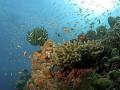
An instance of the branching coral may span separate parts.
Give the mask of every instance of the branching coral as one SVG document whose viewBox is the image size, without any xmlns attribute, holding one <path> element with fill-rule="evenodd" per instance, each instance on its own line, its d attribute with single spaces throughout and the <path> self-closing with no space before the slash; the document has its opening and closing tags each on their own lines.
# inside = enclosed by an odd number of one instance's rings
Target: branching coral
<svg viewBox="0 0 120 90">
<path fill-rule="evenodd" d="M 39 28 L 35 28 L 30 32 L 27 33 L 27 37 L 26 38 L 29 43 L 33 45 L 38 45 L 42 46 L 48 38 L 48 33 L 45 28 L 41 27 Z"/>
<path fill-rule="evenodd" d="M 79 46 L 81 46 L 80 50 L 81 54 L 81 57 L 82 61 L 81 59 L 82 65 L 80 66 L 87 67 L 94 66 L 98 63 L 101 58 L 100 56 L 103 52 L 104 50 L 104 48 L 100 41 L 96 41 L 95 40 L 91 41 L 88 41 L 81 45 Z"/>
<path fill-rule="evenodd" d="M 104 48 L 99 41 L 91 41 L 87 40 L 89 41 L 82 43 L 84 42 L 74 40 L 73 42 L 67 42 L 63 44 L 65 45 L 56 45 L 53 50 L 53 59 L 58 65 L 62 65 L 62 66 L 70 68 L 82 66 L 82 65 L 85 66 L 93 66 L 97 63 L 95 62 L 100 59 L 100 54 L 103 52 Z"/>
<path fill-rule="evenodd" d="M 71 68 L 75 66 L 75 64 L 81 61 L 81 57 L 80 50 L 81 46 L 80 48 L 80 42 L 72 41 L 74 42 L 67 42 L 62 45 L 55 45 L 55 47 L 53 49 L 52 60 L 55 61 L 56 64 L 61 65 L 65 67 Z"/>
</svg>

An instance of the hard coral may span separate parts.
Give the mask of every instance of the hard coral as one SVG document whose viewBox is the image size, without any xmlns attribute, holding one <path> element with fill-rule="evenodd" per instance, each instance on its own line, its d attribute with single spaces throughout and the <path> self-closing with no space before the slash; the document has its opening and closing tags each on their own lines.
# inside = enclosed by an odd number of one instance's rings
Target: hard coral
<svg viewBox="0 0 120 90">
<path fill-rule="evenodd" d="M 39 46 L 45 45 L 43 44 L 47 41 L 48 37 L 48 33 L 46 29 L 42 27 L 38 28 L 34 28 L 30 33 L 29 31 L 26 38 L 29 43 L 33 45 L 41 45 Z"/>
<path fill-rule="evenodd" d="M 81 49 L 80 47 L 81 59 L 81 66 L 85 67 L 89 67 L 94 66 L 99 62 L 101 57 L 100 57 L 104 50 L 104 46 L 102 45 L 100 41 L 92 40 L 93 41 L 88 41 L 80 45 Z"/>
<path fill-rule="evenodd" d="M 81 57 L 80 50 L 81 46 L 80 48 L 80 42 L 72 41 L 74 42 L 66 42 L 62 45 L 56 45 L 53 49 L 52 58 L 53 62 L 54 60 L 57 65 L 61 65 L 65 67 L 70 68 L 75 67 L 75 64 L 81 61 Z"/>
<path fill-rule="evenodd" d="M 99 41 L 89 41 L 82 43 L 84 42 L 73 40 L 75 41 L 69 42 L 64 43 L 64 45 L 56 45 L 53 50 L 53 56 L 52 54 L 53 60 L 54 60 L 56 64 L 61 65 L 68 68 L 72 68 L 82 66 L 92 66 L 96 64 L 96 61 L 100 59 L 100 54 L 103 52 L 104 48 Z"/>
</svg>

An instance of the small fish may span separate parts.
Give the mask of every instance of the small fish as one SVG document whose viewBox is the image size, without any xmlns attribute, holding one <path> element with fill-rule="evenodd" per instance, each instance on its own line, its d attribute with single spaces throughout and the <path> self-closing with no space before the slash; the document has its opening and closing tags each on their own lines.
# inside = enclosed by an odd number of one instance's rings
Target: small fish
<svg viewBox="0 0 120 90">
<path fill-rule="evenodd" d="M 82 9 L 80 7 L 79 10 L 80 14 L 82 11 Z"/>
<path fill-rule="evenodd" d="M 78 4 L 73 4 L 75 6 Z"/>
<path fill-rule="evenodd" d="M 10 75 L 13 76 L 13 73 L 11 71 Z"/>
<path fill-rule="evenodd" d="M 28 59 L 31 59 L 32 56 L 30 55 L 29 54 Z"/>
<path fill-rule="evenodd" d="M 20 72 L 19 70 L 18 74 L 22 74 L 21 70 Z"/>
<path fill-rule="evenodd" d="M 59 37 L 61 37 L 61 35 L 57 32 L 54 33 Z"/>
<path fill-rule="evenodd" d="M 98 23 L 99 25 L 101 22 L 99 18 Z"/>
<path fill-rule="evenodd" d="M 20 44 L 19 46 L 18 44 L 16 48 L 17 49 L 21 48 Z"/>
<path fill-rule="evenodd" d="M 27 51 L 24 51 L 23 54 L 23 56 L 27 56 Z"/>
</svg>

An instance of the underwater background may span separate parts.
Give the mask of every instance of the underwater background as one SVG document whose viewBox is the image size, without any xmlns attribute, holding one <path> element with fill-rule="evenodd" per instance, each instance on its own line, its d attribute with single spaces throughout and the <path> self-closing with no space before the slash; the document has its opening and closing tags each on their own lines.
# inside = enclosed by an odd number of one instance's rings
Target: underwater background
<svg viewBox="0 0 120 90">
<path fill-rule="evenodd" d="M 89 27 L 91 23 L 95 23 L 93 28 L 95 28 L 99 25 L 104 25 L 108 28 L 109 28 L 108 21 L 107 23 L 108 16 L 112 16 L 117 17 L 115 16 L 120 16 L 120 1 L 118 0 L 103 0 L 106 1 L 100 0 L 96 0 L 97 2 L 102 1 L 100 5 L 104 4 L 102 8 L 97 8 L 101 10 L 93 9 L 97 7 L 93 7 L 91 8 L 83 5 L 88 5 L 82 3 L 88 1 L 86 0 L 18 0 L 0 0 L 0 52 L 0 90 L 15 90 L 16 84 L 19 78 L 19 71 L 26 69 L 30 71 L 31 69 L 31 64 L 30 59 L 26 58 L 25 54 L 30 55 L 35 51 L 39 49 L 41 47 L 37 46 L 33 46 L 29 44 L 26 40 L 26 36 L 27 32 L 36 27 L 42 26 L 46 28 L 48 32 L 48 38 L 58 43 L 63 43 L 63 37 L 65 41 L 67 41 L 76 38 L 76 36 L 83 32 L 87 32 L 90 28 Z M 65 32 L 64 31 L 66 27 L 69 31 Z M 113 3 L 109 5 L 109 2 L 107 5 L 107 1 Z M 87 0 L 90 2 L 92 2 L 92 0 Z M 105 6 L 110 6 L 108 7 Z"/>
</svg>

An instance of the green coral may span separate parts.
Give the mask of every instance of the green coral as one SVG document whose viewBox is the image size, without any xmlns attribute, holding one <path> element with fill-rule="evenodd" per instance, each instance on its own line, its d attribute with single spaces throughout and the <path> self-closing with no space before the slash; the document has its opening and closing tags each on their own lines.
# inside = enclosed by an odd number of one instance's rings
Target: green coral
<svg viewBox="0 0 120 90">
<path fill-rule="evenodd" d="M 80 85 L 80 89 L 78 90 L 89 90 L 88 87 L 91 87 L 93 89 L 91 90 L 110 90 L 111 86 L 112 86 L 112 81 L 110 79 L 102 77 L 102 76 L 94 72 L 92 72 L 85 74 L 81 75 L 81 79 L 82 83 Z M 108 89 L 108 88 L 109 88 L 109 89 Z"/>
<path fill-rule="evenodd" d="M 113 70 L 108 73 L 110 79 L 113 80 L 118 80 L 119 77 L 120 79 L 120 70 Z"/>
<path fill-rule="evenodd" d="M 80 79 L 81 77 L 81 82 L 78 90 L 96 90 L 94 85 L 96 80 L 102 77 L 98 74 L 94 72 L 91 72 L 82 74 L 81 75 Z"/>
<path fill-rule="evenodd" d="M 96 64 L 100 61 L 101 57 L 100 57 L 104 50 L 104 48 L 100 41 L 98 41 L 94 40 L 90 41 L 89 40 L 83 44 L 79 45 L 81 46 L 80 53 L 81 51 L 81 55 L 82 61 L 81 59 L 82 65 L 83 66 L 88 66 L 86 67 L 93 66 L 98 65 Z"/>
<path fill-rule="evenodd" d="M 111 53 L 111 57 L 119 56 L 119 50 L 117 48 L 113 48 Z"/>
<path fill-rule="evenodd" d="M 35 27 L 32 31 L 27 33 L 27 37 L 26 38 L 29 43 L 33 45 L 38 45 L 42 46 L 45 42 L 46 40 L 47 42 L 48 37 L 48 33 L 46 29 L 42 27 L 38 28 L 40 27 L 36 28 Z"/>
<path fill-rule="evenodd" d="M 81 57 L 80 50 L 81 46 L 80 48 L 80 42 L 72 41 L 74 42 L 66 42 L 62 45 L 57 45 L 54 47 L 52 56 L 52 60 L 54 60 L 56 64 L 61 65 L 65 67 L 71 68 L 75 66 L 75 64 L 81 61 Z"/>
<path fill-rule="evenodd" d="M 113 68 L 120 68 L 120 57 L 118 56 L 111 58 L 109 62 L 110 63 L 110 67 Z"/>
<path fill-rule="evenodd" d="M 97 61 L 99 61 L 101 53 L 102 53 L 104 48 L 99 41 L 91 41 L 87 40 L 89 41 L 82 43 L 84 42 L 73 40 L 75 41 L 70 42 L 66 42 L 62 45 L 56 45 L 53 50 L 53 56 L 52 54 L 53 59 L 56 63 L 65 67 L 71 68 L 73 67 L 92 66 L 96 65 Z"/>
<path fill-rule="evenodd" d="M 107 78 L 99 78 L 94 81 L 94 85 L 93 85 L 96 89 L 94 90 L 105 90 L 109 89 L 112 85 L 112 81 Z"/>
<path fill-rule="evenodd" d="M 109 78 L 113 81 L 113 86 L 112 84 L 111 90 L 114 90 L 112 89 L 116 90 L 120 90 L 120 70 L 113 70 L 108 73 Z"/>
</svg>

